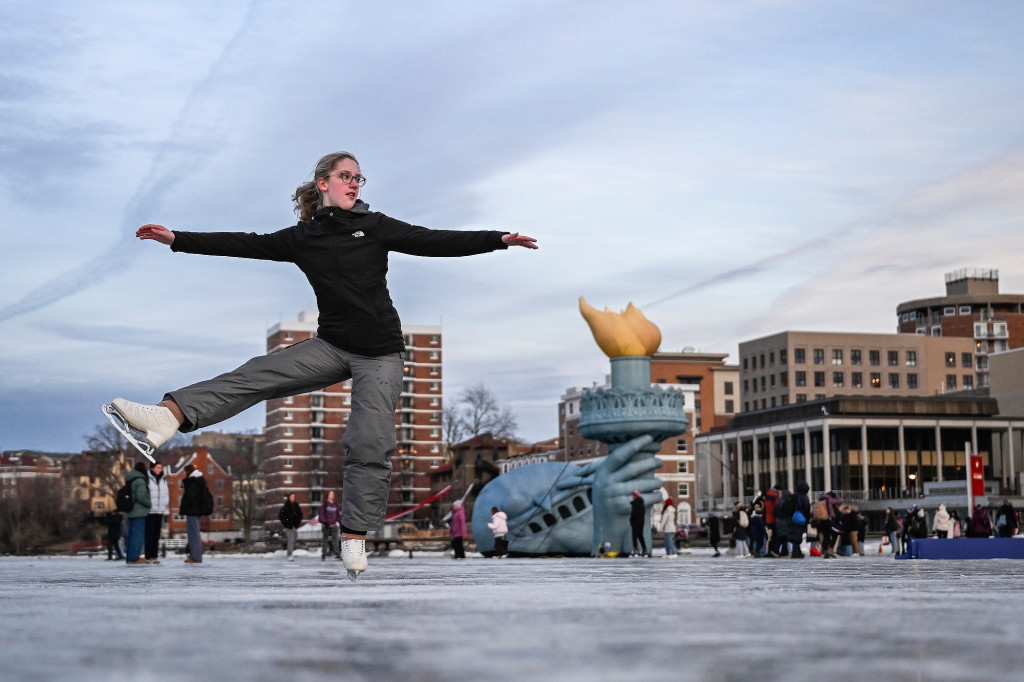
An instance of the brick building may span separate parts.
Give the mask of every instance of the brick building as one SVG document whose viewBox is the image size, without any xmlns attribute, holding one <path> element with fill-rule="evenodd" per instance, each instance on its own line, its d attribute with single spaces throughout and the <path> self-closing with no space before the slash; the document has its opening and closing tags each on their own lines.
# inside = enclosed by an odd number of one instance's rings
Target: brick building
<svg viewBox="0 0 1024 682">
<path fill-rule="evenodd" d="M 267 401 L 265 435 L 266 526 L 270 529 L 279 529 L 278 513 L 289 493 L 295 493 L 306 519 L 314 514 L 330 489 L 342 493 L 343 469 L 341 440 L 351 411 L 351 380 L 306 394 Z M 423 501 L 431 495 L 431 472 L 443 465 L 442 431 L 442 339 L 440 326 L 404 325 L 403 332 L 407 349 L 402 390 L 395 417 L 398 448 L 392 457 L 393 473 L 386 514 L 391 515 Z M 317 311 L 303 311 L 295 321 L 282 321 L 267 330 L 267 351 L 272 353 L 316 335 Z M 430 510 L 425 510 L 414 517 L 426 518 Z"/>
<path fill-rule="evenodd" d="M 999 294 L 999 270 L 991 269 L 963 269 L 945 274 L 946 296 L 902 302 L 897 307 L 897 328 L 900 333 L 942 337 L 963 337 L 973 340 L 974 361 L 972 385 L 960 388 L 984 387 L 989 385 L 989 354 L 1024 347 L 1024 294 Z"/>
<path fill-rule="evenodd" d="M 16 497 L 21 484 L 26 482 L 51 479 L 58 482 L 65 472 L 63 462 L 50 456 L 21 451 L 0 452 L 0 498 L 7 497 Z"/>
<path fill-rule="evenodd" d="M 189 463 L 193 465 L 204 475 L 208 487 L 214 498 L 214 513 L 207 517 L 202 517 L 201 528 L 202 532 L 221 533 L 228 533 L 233 530 L 233 524 L 231 510 L 233 503 L 233 482 L 231 473 L 220 465 L 210 454 L 209 448 L 200 447 L 183 456 L 171 466 L 165 466 L 170 500 L 169 508 L 170 516 L 167 528 L 168 537 L 184 536 L 186 532 L 186 518 L 180 514 L 180 501 L 184 491 L 183 482 L 186 475 L 185 468 Z"/>
</svg>

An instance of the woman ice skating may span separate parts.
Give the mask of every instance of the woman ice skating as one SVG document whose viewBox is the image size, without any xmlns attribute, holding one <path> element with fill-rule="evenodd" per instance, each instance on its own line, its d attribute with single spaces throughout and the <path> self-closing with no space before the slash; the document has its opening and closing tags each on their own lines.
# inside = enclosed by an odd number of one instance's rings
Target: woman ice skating
<svg viewBox="0 0 1024 682">
<path fill-rule="evenodd" d="M 375 211 L 357 197 L 366 180 L 354 155 L 341 151 L 319 159 L 311 181 L 299 186 L 293 196 L 298 224 L 270 234 L 174 232 L 161 225 L 147 224 L 138 229 L 137 238 L 157 241 L 177 252 L 292 262 L 300 268 L 314 289 L 319 313 L 317 336 L 270 355 L 256 357 L 229 373 L 167 393 L 158 405 L 143 405 L 118 398 L 102 408 L 109 420 L 147 456 L 179 431 L 189 432 L 216 424 L 262 401 L 304 393 L 352 379 L 351 417 L 342 440 L 345 467 L 341 519 L 343 562 L 352 580 L 367 567 L 364 539 L 367 531 L 382 526 L 390 481 L 391 455 L 396 448 L 394 410 L 401 391 L 405 350 L 400 319 L 392 303 L 386 281 L 389 252 L 432 257 L 468 256 L 518 246 L 536 250 L 535 238 L 508 232 L 434 230 L 411 225 Z"/>
</svg>

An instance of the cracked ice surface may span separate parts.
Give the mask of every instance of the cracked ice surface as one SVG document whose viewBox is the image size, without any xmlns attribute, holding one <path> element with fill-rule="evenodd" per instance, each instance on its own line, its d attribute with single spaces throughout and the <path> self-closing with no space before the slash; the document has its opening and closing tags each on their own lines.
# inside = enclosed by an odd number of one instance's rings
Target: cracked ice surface
<svg viewBox="0 0 1024 682">
<path fill-rule="evenodd" d="M 358 582 L 349 582 L 339 562 L 306 557 L 287 563 L 279 557 L 213 556 L 200 566 L 186 566 L 176 557 L 150 567 L 82 558 L 0 558 L 0 665 L 5 679 L 148 680 L 322 680 L 327 676 L 348 680 L 679 680 L 814 679 L 942 680 L 1015 679 L 1021 674 L 1017 649 L 1024 633 L 1024 592 L 1019 583 L 1020 561 L 893 561 L 888 555 L 832 560 L 713 559 L 699 552 L 676 559 L 472 559 L 456 562 L 433 554 L 407 558 L 374 558 Z"/>
</svg>

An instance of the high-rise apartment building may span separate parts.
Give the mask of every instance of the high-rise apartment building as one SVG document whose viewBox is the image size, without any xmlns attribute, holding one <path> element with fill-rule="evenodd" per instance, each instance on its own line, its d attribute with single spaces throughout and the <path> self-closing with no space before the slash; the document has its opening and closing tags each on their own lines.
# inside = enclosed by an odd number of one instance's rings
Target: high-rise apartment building
<svg viewBox="0 0 1024 682">
<path fill-rule="evenodd" d="M 946 296 L 902 302 L 897 306 L 898 328 L 899 333 L 947 337 L 965 337 L 974 341 L 976 387 L 989 386 L 989 354 L 1024 347 L 1024 294 L 999 294 L 999 270 L 991 269 L 963 269 L 945 274 Z"/>
<path fill-rule="evenodd" d="M 835 396 L 926 396 L 975 388 L 975 347 L 971 338 L 926 336 L 913 334 L 886 334 L 786 331 L 739 344 L 742 412 L 768 409 Z"/>
<path fill-rule="evenodd" d="M 341 441 L 351 410 L 351 384 L 351 380 L 310 393 L 267 401 L 265 434 L 266 516 L 268 527 L 278 528 L 278 513 L 288 494 L 294 493 L 307 519 L 315 512 L 331 489 L 341 494 L 343 478 L 343 453 Z M 442 339 L 440 326 L 402 325 L 407 348 L 401 397 L 396 408 L 396 432 L 398 447 L 391 460 L 393 467 L 391 489 L 387 505 L 387 515 L 404 510 L 426 499 L 431 493 L 430 472 L 442 465 Z M 318 311 L 303 311 L 295 321 L 282 321 L 267 330 L 267 352 L 272 353 L 314 336 L 317 328 Z"/>
</svg>

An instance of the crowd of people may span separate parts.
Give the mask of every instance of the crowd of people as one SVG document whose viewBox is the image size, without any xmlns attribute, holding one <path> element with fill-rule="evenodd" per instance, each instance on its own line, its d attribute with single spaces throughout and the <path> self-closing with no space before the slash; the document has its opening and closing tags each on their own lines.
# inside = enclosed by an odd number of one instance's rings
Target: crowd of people
<svg viewBox="0 0 1024 682">
<path fill-rule="evenodd" d="M 865 514 L 833 491 L 822 493 L 812 505 L 808 497 L 808 484 L 800 482 L 793 493 L 776 484 L 763 494 L 758 492 L 748 505 L 737 501 L 731 512 L 722 518 L 711 512 L 706 519 L 710 545 L 716 558 L 721 556 L 722 521 L 731 526 L 730 544 L 737 558 L 803 558 L 802 544 L 806 536 L 811 556 L 832 559 L 842 556 L 855 557 L 865 555 L 864 542 L 869 524 Z M 882 540 L 877 552 L 898 555 L 908 552 L 911 539 L 975 537 L 1014 537 L 1018 528 L 1017 512 L 1009 500 L 1004 500 L 993 517 L 979 503 L 967 519 L 961 519 L 957 510 L 949 510 L 941 503 L 930 516 L 918 503 L 902 512 L 887 507 L 881 526 Z"/>
</svg>

